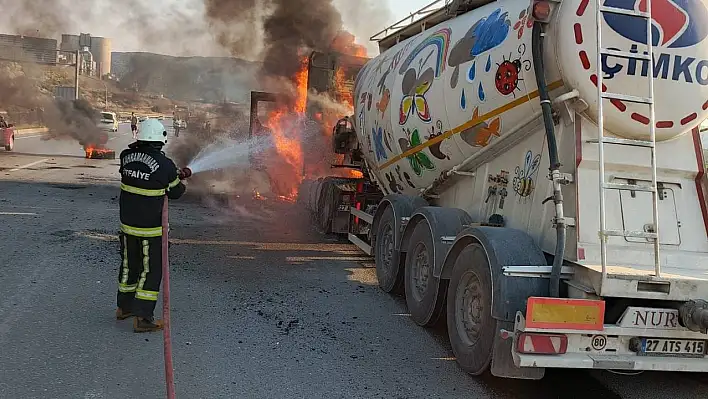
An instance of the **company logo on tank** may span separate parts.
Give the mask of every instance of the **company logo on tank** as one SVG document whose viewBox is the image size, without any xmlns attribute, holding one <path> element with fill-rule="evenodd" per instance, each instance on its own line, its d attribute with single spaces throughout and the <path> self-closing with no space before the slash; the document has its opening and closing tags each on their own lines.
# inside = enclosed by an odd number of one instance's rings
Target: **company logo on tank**
<svg viewBox="0 0 708 399">
<path fill-rule="evenodd" d="M 689 56 L 701 53 L 693 47 L 703 42 L 708 35 L 708 10 L 702 0 L 652 0 L 652 43 L 654 47 L 653 76 L 657 79 L 669 80 L 692 84 L 708 85 L 708 60 Z M 604 13 L 606 24 L 619 35 L 638 44 L 632 44 L 629 49 L 625 48 L 610 47 L 610 49 L 628 51 L 635 53 L 647 43 L 646 19 L 624 15 Z M 602 67 L 606 78 L 610 79 L 620 73 L 632 76 L 648 76 L 649 61 L 645 60 L 619 58 L 615 56 L 602 55 Z M 623 9 L 646 12 L 648 0 L 607 0 L 604 5 Z"/>
</svg>

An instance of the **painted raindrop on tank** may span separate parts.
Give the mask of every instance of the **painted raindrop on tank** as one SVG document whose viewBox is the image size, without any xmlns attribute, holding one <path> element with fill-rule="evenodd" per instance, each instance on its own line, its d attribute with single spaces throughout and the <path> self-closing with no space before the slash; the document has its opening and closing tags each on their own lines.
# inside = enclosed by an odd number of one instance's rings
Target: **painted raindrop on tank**
<svg viewBox="0 0 708 399">
<path fill-rule="evenodd" d="M 467 78 L 468 82 L 472 83 L 475 79 L 476 75 L 476 62 L 473 62 L 471 66 L 469 68 L 467 74 Z M 461 109 L 465 110 L 467 105 L 467 101 L 466 94 L 464 88 L 463 88 L 461 93 L 460 104 Z"/>
<path fill-rule="evenodd" d="M 486 96 L 483 88 L 482 83 L 479 83 L 478 96 L 480 101 L 484 101 Z"/>
<path fill-rule="evenodd" d="M 474 81 L 476 73 L 476 62 L 473 62 L 468 71 L 468 81 L 470 82 Z"/>
<path fill-rule="evenodd" d="M 491 69 L 491 57 L 489 54 L 485 67 L 485 72 L 489 72 Z"/>
</svg>

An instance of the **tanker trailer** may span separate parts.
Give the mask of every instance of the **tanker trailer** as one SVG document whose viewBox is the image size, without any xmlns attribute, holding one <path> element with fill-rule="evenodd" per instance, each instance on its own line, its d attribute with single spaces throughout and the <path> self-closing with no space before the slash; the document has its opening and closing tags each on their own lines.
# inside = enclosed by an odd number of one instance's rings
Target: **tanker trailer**
<svg viewBox="0 0 708 399">
<path fill-rule="evenodd" d="M 411 319 L 423 327 L 445 318 L 457 364 L 474 376 L 489 370 L 498 377 L 541 379 L 546 368 L 571 368 L 702 372 L 708 370 L 706 348 L 708 321 L 708 213 L 704 191 L 705 179 L 698 124 L 708 116 L 708 0 L 653 1 L 653 18 L 649 1 L 605 0 L 568 0 L 561 2 L 506 0 L 491 2 L 480 0 L 450 8 L 441 0 L 437 11 L 426 8 L 425 17 L 409 25 L 389 28 L 379 35 L 380 55 L 367 63 L 357 76 L 355 87 L 355 131 L 369 181 L 384 197 L 375 203 L 357 199 L 350 216 L 371 227 L 366 234 L 350 234 L 351 241 L 374 256 L 380 288 L 391 293 L 404 289 Z"/>
</svg>

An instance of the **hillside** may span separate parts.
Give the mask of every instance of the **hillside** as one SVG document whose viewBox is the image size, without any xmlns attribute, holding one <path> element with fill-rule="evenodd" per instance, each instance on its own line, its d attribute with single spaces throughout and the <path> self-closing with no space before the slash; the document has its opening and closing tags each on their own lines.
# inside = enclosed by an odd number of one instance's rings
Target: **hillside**
<svg viewBox="0 0 708 399">
<path fill-rule="evenodd" d="M 148 53 L 131 53 L 113 52 L 112 57 L 112 71 L 120 81 L 119 85 L 126 89 L 136 89 L 140 92 L 149 92 L 163 95 L 173 100 L 219 102 L 225 100 L 239 102 L 247 102 L 250 90 L 254 89 L 256 84 L 252 78 L 259 64 L 235 58 L 195 57 L 177 57 Z"/>
</svg>

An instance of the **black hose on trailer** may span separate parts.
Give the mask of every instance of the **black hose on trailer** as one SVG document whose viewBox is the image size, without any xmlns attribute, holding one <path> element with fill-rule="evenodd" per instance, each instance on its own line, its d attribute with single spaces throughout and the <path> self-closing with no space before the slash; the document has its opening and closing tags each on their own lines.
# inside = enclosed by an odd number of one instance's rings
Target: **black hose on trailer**
<svg viewBox="0 0 708 399">
<path fill-rule="evenodd" d="M 554 190 L 552 198 L 555 206 L 556 215 L 555 219 L 557 238 L 555 254 L 550 277 L 549 288 L 550 297 L 560 297 L 560 280 L 566 240 L 566 224 L 563 212 L 563 198 L 561 188 L 561 178 L 559 157 L 553 122 L 551 103 L 545 79 L 543 60 L 543 25 L 537 21 L 533 24 L 532 37 L 532 55 L 536 81 L 538 88 L 548 146 L 549 158 L 549 167 Z"/>
</svg>

